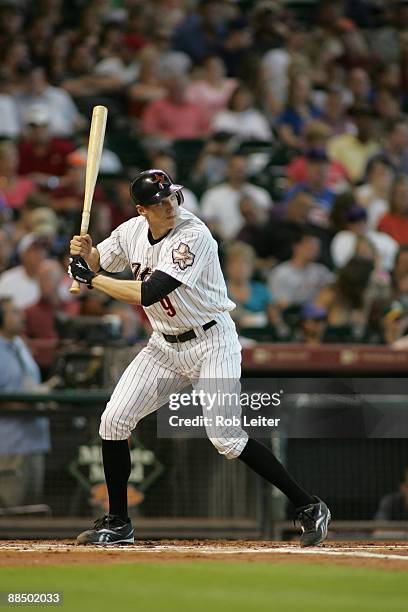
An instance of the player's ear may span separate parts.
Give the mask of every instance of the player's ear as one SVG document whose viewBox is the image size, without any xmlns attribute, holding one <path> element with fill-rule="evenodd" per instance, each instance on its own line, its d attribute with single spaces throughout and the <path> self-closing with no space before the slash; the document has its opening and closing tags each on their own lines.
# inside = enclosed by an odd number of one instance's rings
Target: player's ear
<svg viewBox="0 0 408 612">
<path fill-rule="evenodd" d="M 146 209 L 142 206 L 138 204 L 136 204 L 135 207 L 138 214 L 139 215 L 145 216 L 146 214 Z"/>
</svg>

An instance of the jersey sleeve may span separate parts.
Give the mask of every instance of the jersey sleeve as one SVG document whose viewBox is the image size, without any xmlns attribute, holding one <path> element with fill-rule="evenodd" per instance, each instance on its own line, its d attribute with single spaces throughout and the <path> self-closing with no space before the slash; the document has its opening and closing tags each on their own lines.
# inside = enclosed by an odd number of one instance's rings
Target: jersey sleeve
<svg viewBox="0 0 408 612">
<path fill-rule="evenodd" d="M 174 236 L 167 246 L 162 258 L 155 269 L 165 273 L 171 276 L 187 287 L 193 288 L 202 272 L 209 264 L 217 254 L 217 247 L 215 242 L 209 233 L 203 232 L 190 232 L 186 231 Z"/>
<path fill-rule="evenodd" d="M 128 264 L 128 261 L 123 246 L 123 226 L 120 226 L 112 232 L 110 236 L 96 246 L 100 256 L 100 265 L 106 272 L 117 273 L 123 271 Z"/>
</svg>

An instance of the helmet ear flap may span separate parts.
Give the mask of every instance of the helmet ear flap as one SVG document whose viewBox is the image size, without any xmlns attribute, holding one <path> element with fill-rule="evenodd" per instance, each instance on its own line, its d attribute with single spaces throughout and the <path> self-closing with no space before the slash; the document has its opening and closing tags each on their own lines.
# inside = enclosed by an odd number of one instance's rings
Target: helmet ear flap
<svg viewBox="0 0 408 612">
<path fill-rule="evenodd" d="M 178 201 L 178 204 L 179 206 L 183 204 L 184 202 L 184 196 L 181 190 L 176 192 L 176 196 Z"/>
</svg>

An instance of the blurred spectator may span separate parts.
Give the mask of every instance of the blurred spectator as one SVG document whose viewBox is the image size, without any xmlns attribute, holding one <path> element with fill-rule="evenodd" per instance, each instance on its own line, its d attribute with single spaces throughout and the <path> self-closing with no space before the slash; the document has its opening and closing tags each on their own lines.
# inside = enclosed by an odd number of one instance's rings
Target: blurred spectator
<svg viewBox="0 0 408 612">
<path fill-rule="evenodd" d="M 394 264 L 394 260 L 398 249 L 398 244 L 390 236 L 385 233 L 374 230 L 369 230 L 367 222 L 367 213 L 365 209 L 359 206 L 352 206 L 345 211 L 345 226 L 343 230 L 338 232 L 332 240 L 330 249 L 334 264 L 338 268 L 342 268 L 354 255 L 357 243 L 359 237 L 364 236 L 372 243 L 379 255 L 382 269 L 388 271 L 392 270 Z"/>
<path fill-rule="evenodd" d="M 9 267 L 11 259 L 13 247 L 12 241 L 9 235 L 4 229 L 0 228 L 0 279 L 2 273 Z"/>
<path fill-rule="evenodd" d="M 346 114 L 346 104 L 344 100 L 342 88 L 333 86 L 327 93 L 323 106 L 320 121 L 324 122 L 329 130 L 332 136 L 348 133 L 353 131 L 353 125 Z"/>
<path fill-rule="evenodd" d="M 334 191 L 328 186 L 329 159 L 324 149 L 315 148 L 307 151 L 305 155 L 306 163 L 306 176 L 305 181 L 301 182 L 290 189 L 284 197 L 284 200 L 290 199 L 295 194 L 300 191 L 308 193 L 312 196 L 314 202 L 314 206 L 308 217 L 317 225 L 327 227 L 330 213 L 335 195 Z"/>
<path fill-rule="evenodd" d="M 308 158 L 307 153 L 311 150 L 317 150 L 324 151 L 331 133 L 329 127 L 320 120 L 313 120 L 306 125 L 304 131 L 304 150 L 302 155 L 294 158 L 288 165 L 286 169 L 286 174 L 292 185 L 307 182 L 308 164 Z M 335 160 L 329 160 L 328 164 L 326 185 L 330 188 L 337 191 L 343 189 L 348 183 L 349 178 L 347 171 L 341 163 Z"/>
<path fill-rule="evenodd" d="M 158 55 L 158 75 L 162 78 L 165 76 L 179 74 L 187 74 L 190 70 L 192 66 L 192 62 L 189 56 L 185 53 L 181 51 L 173 49 L 171 44 L 172 32 L 170 28 L 162 24 L 151 33 L 151 45 L 156 51 Z M 142 77 L 139 74 L 139 79 Z"/>
<path fill-rule="evenodd" d="M 374 110 L 377 114 L 379 122 L 384 122 L 400 118 L 401 110 L 399 97 L 388 89 L 382 87 L 376 94 L 373 106 Z"/>
<path fill-rule="evenodd" d="M 400 247 L 396 256 L 392 274 L 393 298 L 402 304 L 404 308 L 408 310 L 408 245 Z"/>
<path fill-rule="evenodd" d="M 262 244 L 264 248 L 263 253 L 263 257 L 272 256 L 281 262 L 291 259 L 293 245 L 304 232 L 312 229 L 308 221 L 310 213 L 314 206 L 314 201 L 311 195 L 307 192 L 298 190 L 289 197 L 284 206 L 276 207 L 278 213 L 273 216 L 271 221 L 264 226 L 264 231 Z"/>
<path fill-rule="evenodd" d="M 404 479 L 399 486 L 399 490 L 386 495 L 380 500 L 379 505 L 374 518 L 378 521 L 404 521 L 408 520 L 408 468 L 407 468 L 404 475 Z"/>
<path fill-rule="evenodd" d="M 312 303 L 306 303 L 302 308 L 300 314 L 300 329 L 297 335 L 295 336 L 295 340 L 309 345 L 317 345 L 323 342 L 327 324 L 327 312 L 325 308 L 316 305 Z"/>
<path fill-rule="evenodd" d="M 321 288 L 333 281 L 333 274 L 322 264 L 316 262 L 319 256 L 320 245 L 318 238 L 311 234 L 305 232 L 297 237 L 292 248 L 292 256 L 289 260 L 279 264 L 271 271 L 268 280 L 268 284 L 276 303 L 282 310 L 291 306 L 304 304 L 313 301 Z"/>
<path fill-rule="evenodd" d="M 117 51 L 112 55 L 106 57 L 96 64 L 93 70 L 93 74 L 97 77 L 104 77 L 104 89 L 109 89 L 110 92 L 113 92 L 131 84 L 138 76 L 139 72 L 139 63 L 136 59 L 136 53 L 132 46 L 123 40 Z"/>
<path fill-rule="evenodd" d="M 224 132 L 217 132 L 208 138 L 201 150 L 193 172 L 193 182 L 205 188 L 207 188 L 221 182 L 225 179 L 227 168 L 229 155 L 231 151 L 232 138 L 231 134 Z"/>
<path fill-rule="evenodd" d="M 384 156 L 392 166 L 395 172 L 408 174 L 408 123 L 405 117 L 400 116 L 400 117 L 392 120 L 386 123 L 385 138 L 384 145 L 380 152 L 380 155 Z"/>
<path fill-rule="evenodd" d="M 142 116 L 141 127 L 144 134 L 150 138 L 156 137 L 171 141 L 178 139 L 187 139 L 204 137 L 208 133 L 209 127 L 209 118 L 205 109 L 201 105 L 187 101 L 186 97 L 187 79 L 180 75 L 169 78 L 165 82 L 167 93 L 165 98 L 152 101 L 145 106 Z"/>
<path fill-rule="evenodd" d="M 271 206 L 271 198 L 266 190 L 247 182 L 247 161 L 245 157 L 238 155 L 232 155 L 228 163 L 226 181 L 209 189 L 203 194 L 201 202 L 202 215 L 216 236 L 224 240 L 231 240 L 236 236 L 245 223 L 239 208 L 239 204 L 243 196 L 247 195 L 260 207 L 267 211 Z"/>
<path fill-rule="evenodd" d="M 113 301 L 107 308 L 106 312 L 108 314 L 117 316 L 120 320 L 121 324 L 121 337 L 125 340 L 127 345 L 132 346 L 143 336 L 143 329 L 140 317 L 138 311 L 128 304 L 116 301 Z"/>
<path fill-rule="evenodd" d="M 366 70 L 360 67 L 356 67 L 349 72 L 346 90 L 344 93 L 344 99 L 346 107 L 363 107 L 368 105 L 371 103 L 372 93 L 370 77 Z"/>
<path fill-rule="evenodd" d="M 408 319 L 407 312 L 404 308 L 401 303 L 394 301 L 386 308 L 382 319 L 383 333 L 383 339 L 384 343 L 397 349 L 406 348 L 408 339 L 403 335 L 406 333 L 408 326 Z"/>
<path fill-rule="evenodd" d="M 232 315 L 240 334 L 244 335 L 251 334 L 251 330 L 262 330 L 266 332 L 268 327 L 278 324 L 279 318 L 276 310 L 273 305 L 273 300 L 269 290 L 263 283 L 253 280 L 256 255 L 254 250 L 250 245 L 240 242 L 233 242 L 227 249 L 225 269 L 227 287 L 229 296 L 237 306 Z"/>
<path fill-rule="evenodd" d="M 376 282 L 373 276 L 375 268 L 375 262 L 365 257 L 356 256 L 347 261 L 346 265 L 339 270 L 334 283 L 322 288 L 315 300 L 315 305 L 323 307 L 327 310 L 327 319 L 328 327 L 326 333 L 326 340 L 333 342 L 362 342 L 366 340 L 370 329 L 370 322 L 374 313 L 379 309 L 376 305 L 377 300 L 384 300 L 384 287 L 372 286 Z"/>
<path fill-rule="evenodd" d="M 309 77 L 305 74 L 295 74 L 291 76 L 289 84 L 287 102 L 285 108 L 278 119 L 277 127 L 280 139 L 289 147 L 296 149 L 301 149 L 303 131 L 306 123 L 311 120 L 319 117 L 321 112 L 318 108 L 314 106 L 311 100 L 311 85 Z"/>
<path fill-rule="evenodd" d="M 379 230 L 386 233 L 390 236 L 400 245 L 408 244 L 408 175 L 399 175 L 394 181 L 391 192 L 389 212 L 387 212 L 379 219 L 378 226 Z"/>
<path fill-rule="evenodd" d="M 5 206 L 11 209 L 18 209 L 22 207 L 29 196 L 35 191 L 36 187 L 31 178 L 24 176 L 19 176 L 17 172 L 19 162 L 17 149 L 15 145 L 12 141 L 2 141 L 0 144 L 0 196 Z"/>
<path fill-rule="evenodd" d="M 226 67 L 227 76 L 235 78 L 245 79 L 253 66 L 254 53 L 252 32 L 245 17 L 238 16 L 228 21 L 225 35 L 219 53 Z"/>
<path fill-rule="evenodd" d="M 190 56 L 194 63 L 199 63 L 206 56 L 216 53 L 222 44 L 226 30 L 220 3 L 216 0 L 200 0 L 197 8 L 197 12 L 187 15 L 178 26 L 174 33 L 173 42 L 173 46 L 176 50 L 181 51 Z"/>
<path fill-rule="evenodd" d="M 269 248 L 271 239 L 265 227 L 270 215 L 268 210 L 259 206 L 252 198 L 244 194 L 239 203 L 239 209 L 244 221 L 244 225 L 238 233 L 236 237 L 237 241 L 250 245 L 255 251 L 257 256 L 264 259 L 269 253 Z"/>
<path fill-rule="evenodd" d="M 225 132 L 236 136 L 241 140 L 255 140 L 266 141 L 272 139 L 272 132 L 266 117 L 258 110 L 254 106 L 254 100 L 251 92 L 245 85 L 238 85 L 231 95 L 225 110 L 222 110 L 215 114 L 212 123 L 212 130 L 216 132 Z"/>
<path fill-rule="evenodd" d="M 45 105 L 34 105 L 26 110 L 24 135 L 19 146 L 19 174 L 28 175 L 40 186 L 44 188 L 52 189 L 59 185 L 60 179 L 65 173 L 67 169 L 67 157 L 75 149 L 71 140 L 53 137 L 50 131 L 50 114 Z"/>
<path fill-rule="evenodd" d="M 28 109 L 34 105 L 40 105 L 48 111 L 49 128 L 53 135 L 62 137 L 71 136 L 81 124 L 81 119 L 78 111 L 69 93 L 58 87 L 54 87 L 49 84 L 47 80 L 44 68 L 37 66 L 33 66 L 30 70 L 25 78 L 24 86 L 22 91 L 15 96 L 21 119 L 24 120 L 27 115 Z"/>
<path fill-rule="evenodd" d="M 11 297 L 18 308 L 25 308 L 35 303 L 39 298 L 38 272 L 40 264 L 45 260 L 47 253 L 47 248 L 45 240 L 33 234 L 28 234 L 23 237 L 18 246 L 17 252 L 22 264 L 3 272 L 0 276 L 0 297 Z"/>
<path fill-rule="evenodd" d="M 378 155 L 371 159 L 368 163 L 366 171 L 366 182 L 355 190 L 356 201 L 367 210 L 367 217 L 368 227 L 373 230 L 377 228 L 379 219 L 388 211 L 393 172 L 392 168 L 386 157 Z"/>
<path fill-rule="evenodd" d="M 273 109 L 278 110 L 283 106 L 287 98 L 287 94 L 289 81 L 289 70 L 291 66 L 305 58 L 303 51 L 306 40 L 305 29 L 298 24 L 294 24 L 286 31 L 282 46 L 272 47 L 262 56 L 261 69 L 262 78 L 267 82 L 267 90 L 274 99 Z"/>
<path fill-rule="evenodd" d="M 155 101 L 165 98 L 167 93 L 166 88 L 159 76 L 159 62 L 160 56 L 153 48 L 148 48 L 140 54 L 140 69 L 138 79 L 128 87 L 127 93 L 129 100 L 128 112 L 133 117 L 140 118 L 146 105 Z"/>
<path fill-rule="evenodd" d="M 357 134 L 346 133 L 331 138 L 328 144 L 328 151 L 330 158 L 338 161 L 343 164 L 352 180 L 357 181 L 362 179 L 369 158 L 375 154 L 379 148 L 379 144 L 375 141 L 372 110 L 365 108 L 358 109 L 354 108 L 352 111 L 352 117 L 357 129 Z"/>
<path fill-rule="evenodd" d="M 11 507 L 42 503 L 45 467 L 45 453 L 50 450 L 50 442 L 48 420 L 43 417 L 17 416 L 0 416 L 0 506 Z M 11 299 L 3 298 L 0 302 L 0 391 L 5 392 L 34 391 L 40 383 L 40 372 L 26 345 L 20 336 L 23 323 L 21 312 Z M 10 407 L 18 409 L 18 405 L 10 403 Z"/>
<path fill-rule="evenodd" d="M 191 102 L 203 105 L 206 109 L 210 118 L 218 111 L 222 110 L 226 107 L 231 95 L 237 86 L 237 80 L 225 77 L 225 67 L 221 59 L 217 56 L 208 56 L 202 63 L 201 70 L 198 72 L 199 78 L 191 82 L 186 91 L 186 98 Z"/>
<path fill-rule="evenodd" d="M 118 175 L 123 169 L 122 163 L 118 155 L 110 149 L 107 143 L 104 144 L 100 161 L 99 173 L 105 175 Z M 79 146 L 75 149 L 75 153 L 86 160 L 89 142 L 89 130 L 87 130 L 78 135 L 77 141 Z"/>
<path fill-rule="evenodd" d="M 5 76 L 4 71 L 0 71 L 0 138 L 6 138 L 15 139 L 19 136 L 21 128 L 17 105 L 13 96 L 11 95 L 9 82 Z"/>
</svg>

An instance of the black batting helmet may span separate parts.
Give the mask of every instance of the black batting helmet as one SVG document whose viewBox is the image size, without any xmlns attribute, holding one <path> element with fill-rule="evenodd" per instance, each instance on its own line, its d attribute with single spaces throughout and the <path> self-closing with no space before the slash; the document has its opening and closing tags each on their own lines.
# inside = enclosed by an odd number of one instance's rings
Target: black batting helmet
<svg viewBox="0 0 408 612">
<path fill-rule="evenodd" d="M 184 199 L 181 191 L 183 186 L 178 184 L 174 184 L 167 173 L 159 169 L 151 169 L 146 171 L 142 172 L 133 179 L 130 184 L 130 194 L 134 203 L 147 207 L 151 205 L 156 204 L 169 197 L 172 193 L 176 194 L 179 205 L 183 203 Z"/>
</svg>

